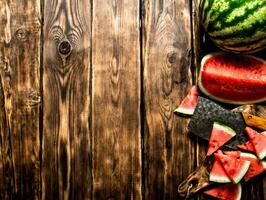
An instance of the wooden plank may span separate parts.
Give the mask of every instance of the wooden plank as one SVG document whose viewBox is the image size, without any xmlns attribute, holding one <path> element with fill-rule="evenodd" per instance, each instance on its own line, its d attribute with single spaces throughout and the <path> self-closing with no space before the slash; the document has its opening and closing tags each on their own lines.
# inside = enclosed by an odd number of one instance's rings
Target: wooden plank
<svg viewBox="0 0 266 200">
<path fill-rule="evenodd" d="M 30 0 L 26 1 L 13 0 L 13 1 L 2 0 L 0 4 L 0 80 L 1 84 L 0 89 L 0 121 L 0 169 L 2 172 L 0 174 L 0 195 L 1 199 L 38 199 L 40 191 L 40 161 L 39 152 L 40 148 L 39 141 L 39 122 L 40 100 L 40 35 L 41 31 L 40 26 L 40 8 L 39 1 Z"/>
<path fill-rule="evenodd" d="M 44 60 L 43 83 L 43 119 L 42 184 L 42 199 L 90 199 L 91 177 L 90 152 L 89 111 L 90 96 L 89 92 L 90 62 L 90 42 L 91 34 L 90 1 L 66 0 L 61 0 L 57 1 L 51 0 L 45 1 L 44 14 Z"/>
<path fill-rule="evenodd" d="M 173 115 L 174 110 L 185 96 L 192 85 L 192 75 L 191 71 L 192 59 L 192 46 L 190 1 L 182 0 L 167 0 L 163 1 L 147 0 L 145 3 L 145 12 L 143 33 L 144 59 L 144 72 L 145 116 L 145 153 L 144 157 L 145 161 L 145 199 L 176 199 L 178 196 L 177 191 L 177 187 L 180 182 L 189 175 L 194 168 L 194 145 L 192 140 L 188 137 L 187 132 L 188 119 Z"/>
<path fill-rule="evenodd" d="M 141 160 L 140 127 L 140 67 L 139 16 L 139 2 L 130 0 L 116 0 L 112 1 L 98 0 L 93 2 L 93 79 L 92 108 L 93 152 L 93 177 L 94 181 L 93 192 L 93 198 L 98 199 L 141 199 Z"/>
</svg>

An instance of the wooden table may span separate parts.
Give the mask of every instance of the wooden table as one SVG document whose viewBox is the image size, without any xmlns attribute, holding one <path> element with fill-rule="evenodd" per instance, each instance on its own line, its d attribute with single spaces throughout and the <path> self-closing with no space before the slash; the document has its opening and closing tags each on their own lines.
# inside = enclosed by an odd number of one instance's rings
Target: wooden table
<svg viewBox="0 0 266 200">
<path fill-rule="evenodd" d="M 15 0 L 0 0 L 0 7 L 0 199 L 178 199 L 177 186 L 190 173 L 197 167 L 204 157 L 206 145 L 202 145 L 187 136 L 188 119 L 176 116 L 172 113 L 196 81 L 196 69 L 201 55 L 199 34 L 198 11 L 198 0 L 46 0 L 29 0 L 25 1 Z M 266 199 L 266 180 L 261 177 L 254 182 L 244 186 L 243 199 L 252 200 Z M 203 199 L 199 196 L 194 199 Z"/>
</svg>

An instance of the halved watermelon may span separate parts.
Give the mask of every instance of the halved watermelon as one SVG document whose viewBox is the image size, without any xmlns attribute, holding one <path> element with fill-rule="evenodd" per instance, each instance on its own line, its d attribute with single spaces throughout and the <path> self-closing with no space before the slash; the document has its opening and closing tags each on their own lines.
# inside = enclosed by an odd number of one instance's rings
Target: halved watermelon
<svg viewBox="0 0 266 200">
<path fill-rule="evenodd" d="M 221 184 L 216 187 L 208 190 L 203 192 L 205 193 L 204 194 L 217 199 L 224 200 L 239 200 L 241 199 L 242 189 L 241 184 Z"/>
<path fill-rule="evenodd" d="M 192 115 L 194 113 L 195 107 L 196 107 L 199 94 L 197 90 L 197 86 L 192 86 L 188 94 L 183 100 L 179 106 L 174 112 L 183 114 L 188 115 Z"/>
<path fill-rule="evenodd" d="M 250 161 L 244 160 L 239 158 L 235 158 L 229 155 L 227 155 L 220 153 L 216 153 L 215 156 L 221 163 L 226 173 L 232 181 L 232 182 L 236 184 L 239 183 L 246 173 L 250 165 Z"/>
<path fill-rule="evenodd" d="M 254 130 L 249 127 L 246 127 L 245 130 L 248 136 L 251 143 L 252 143 L 255 150 L 256 154 L 261 160 L 266 157 L 266 136 L 262 134 L 261 134 Z"/>
<path fill-rule="evenodd" d="M 201 91 L 205 94 L 211 98 L 221 102 L 235 104 L 244 104 L 261 102 L 266 101 L 266 61 L 253 56 L 241 55 L 237 55 L 220 52 L 216 53 L 207 55 L 202 59 L 201 66 L 198 84 Z"/>
<path fill-rule="evenodd" d="M 241 157 L 242 159 L 250 161 L 250 166 L 247 172 L 244 177 L 244 180 L 247 181 L 248 181 L 254 177 L 264 172 L 266 169 L 265 161 L 262 161 L 260 162 L 257 157 L 253 154 L 249 153 L 245 153 L 241 152 Z"/>
<path fill-rule="evenodd" d="M 209 156 L 212 154 L 227 142 L 233 137 L 237 134 L 236 133 L 233 129 L 228 126 L 222 124 L 218 122 L 214 122 L 212 132 L 209 141 L 209 145 L 208 149 L 207 156 Z"/>
<path fill-rule="evenodd" d="M 215 160 L 212 167 L 209 178 L 210 181 L 220 183 L 230 183 L 231 181 L 231 180 L 226 173 L 219 160 L 217 159 L 215 159 Z"/>
</svg>

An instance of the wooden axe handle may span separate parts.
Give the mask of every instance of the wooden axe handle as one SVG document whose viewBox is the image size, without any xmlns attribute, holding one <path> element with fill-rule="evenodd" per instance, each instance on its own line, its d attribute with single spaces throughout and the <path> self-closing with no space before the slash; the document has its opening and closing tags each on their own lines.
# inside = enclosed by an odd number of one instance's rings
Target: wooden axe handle
<svg viewBox="0 0 266 200">
<path fill-rule="evenodd" d="M 243 112 L 242 114 L 246 124 L 249 126 L 257 128 L 261 130 L 266 131 L 266 119 L 259 117 Z"/>
</svg>

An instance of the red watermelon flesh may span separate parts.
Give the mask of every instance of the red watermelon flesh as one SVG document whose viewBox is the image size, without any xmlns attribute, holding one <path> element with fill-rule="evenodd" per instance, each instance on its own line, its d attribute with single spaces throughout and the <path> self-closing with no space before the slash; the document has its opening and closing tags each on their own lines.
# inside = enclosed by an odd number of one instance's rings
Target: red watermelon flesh
<svg viewBox="0 0 266 200">
<path fill-rule="evenodd" d="M 208 190 L 203 192 L 205 193 L 204 194 L 209 196 L 221 200 L 239 200 L 241 199 L 242 189 L 241 184 L 221 184 L 216 187 Z"/>
<path fill-rule="evenodd" d="M 241 152 L 239 151 L 220 151 L 217 153 L 222 154 L 224 154 L 229 156 L 233 159 L 239 159 L 241 154 Z"/>
<path fill-rule="evenodd" d="M 238 158 L 231 157 L 231 156 L 219 153 L 216 153 L 215 156 L 221 163 L 226 173 L 233 182 L 234 183 L 236 184 L 240 182 L 240 181 L 244 176 L 248 170 L 250 163 L 250 161 L 245 160 Z"/>
<path fill-rule="evenodd" d="M 238 147 L 239 148 L 246 151 L 250 152 L 255 153 L 255 150 L 252 143 L 249 141 L 248 141 L 243 144 L 237 145 Z M 266 131 L 264 132 L 261 133 L 261 134 L 266 136 Z"/>
<path fill-rule="evenodd" d="M 245 130 L 248 136 L 251 143 L 252 143 L 255 150 L 256 154 L 261 160 L 266 157 L 266 136 L 257 132 L 249 127 L 246 127 Z"/>
<path fill-rule="evenodd" d="M 212 154 L 227 142 L 233 137 L 237 134 L 236 133 L 234 130 L 227 126 L 219 123 L 220 122 L 214 122 L 212 132 L 209 141 L 209 145 L 207 155 L 208 156 L 212 155 Z"/>
<path fill-rule="evenodd" d="M 196 107 L 199 94 L 197 88 L 197 86 L 192 86 L 188 94 L 183 100 L 179 106 L 174 112 L 188 115 L 192 115 L 194 113 L 195 107 Z"/>
<path fill-rule="evenodd" d="M 219 160 L 217 159 L 215 159 L 215 160 L 212 167 L 209 178 L 210 181 L 220 183 L 230 183 L 231 181 L 231 180 L 226 173 Z"/>
<path fill-rule="evenodd" d="M 199 87 L 202 92 L 208 96 L 214 99 L 225 103 L 240 104 L 254 103 L 258 102 L 262 102 L 266 100 L 266 63 L 264 60 L 257 58 L 253 56 L 241 55 L 236 55 L 224 53 L 217 53 L 215 54 L 210 54 L 206 56 L 202 59 L 200 72 L 199 77 Z"/>
<path fill-rule="evenodd" d="M 247 172 L 244 177 L 244 180 L 247 181 L 248 181 L 254 177 L 264 172 L 266 169 L 265 161 L 262 161 L 260 162 L 257 157 L 253 154 L 249 153 L 245 153 L 241 152 L 241 157 L 242 159 L 250 161 L 250 166 Z"/>
<path fill-rule="evenodd" d="M 237 145 L 237 147 L 243 150 L 250 152 L 255 152 L 255 150 L 252 143 L 249 141 L 248 141 L 243 144 Z"/>
</svg>

